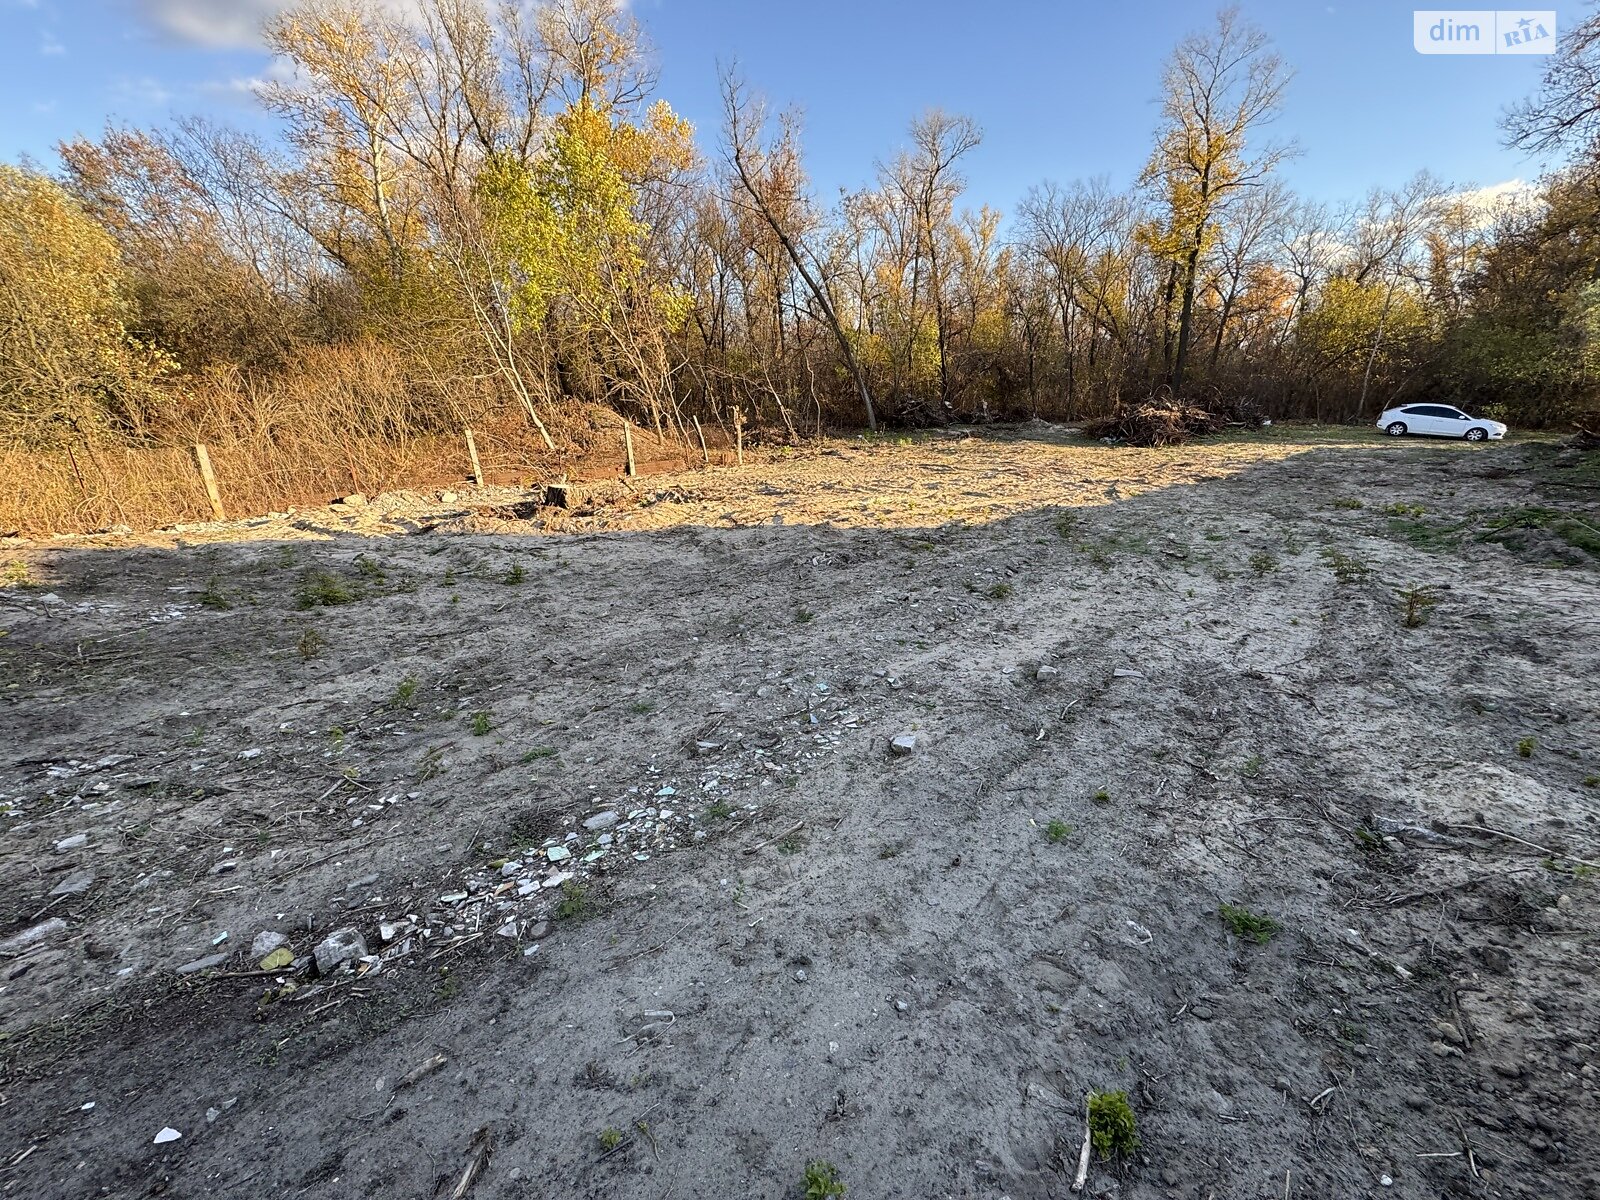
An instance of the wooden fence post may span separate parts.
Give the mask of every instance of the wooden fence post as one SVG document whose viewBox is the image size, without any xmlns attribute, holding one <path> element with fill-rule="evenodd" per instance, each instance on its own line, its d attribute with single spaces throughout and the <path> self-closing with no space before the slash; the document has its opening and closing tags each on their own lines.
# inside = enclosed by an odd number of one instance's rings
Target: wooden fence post
<svg viewBox="0 0 1600 1200">
<path fill-rule="evenodd" d="M 704 467 L 709 468 L 710 463 L 709 453 L 701 424 L 696 415 L 692 418 L 702 450 L 703 460 Z"/>
<path fill-rule="evenodd" d="M 743 467 L 744 461 L 742 442 L 742 428 L 743 420 L 741 408 L 735 407 L 733 413 L 737 460 L 739 466 Z"/>
<path fill-rule="evenodd" d="M 472 474 L 476 485 L 481 489 L 484 485 L 484 479 L 476 446 L 473 433 L 470 428 L 465 428 L 464 432 L 471 463 Z"/>
<path fill-rule="evenodd" d="M 631 435 L 631 425 L 624 416 L 622 420 L 626 457 L 626 473 L 629 477 L 636 475 L 636 468 L 633 443 Z"/>
<path fill-rule="evenodd" d="M 195 443 L 194 451 L 204 486 L 206 490 L 214 521 L 225 521 L 226 517 L 217 483 L 206 446 L 202 443 Z"/>
</svg>

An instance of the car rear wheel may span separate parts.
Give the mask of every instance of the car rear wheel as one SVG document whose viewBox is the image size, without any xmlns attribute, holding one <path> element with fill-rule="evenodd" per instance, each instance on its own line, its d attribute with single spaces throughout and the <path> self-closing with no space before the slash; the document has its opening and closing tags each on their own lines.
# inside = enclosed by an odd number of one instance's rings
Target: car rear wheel
<svg viewBox="0 0 1600 1200">
<path fill-rule="evenodd" d="M 1487 440 L 1487 430 L 1480 427 L 1475 427 L 1467 431 L 1464 436 L 1465 440 L 1471 442 L 1481 442 Z"/>
<path fill-rule="evenodd" d="M 1386 434 L 1396 437 L 1404 436 L 1408 431 L 1406 424 L 1402 422 L 1397 421 L 1391 423 L 1385 427 Z"/>
</svg>

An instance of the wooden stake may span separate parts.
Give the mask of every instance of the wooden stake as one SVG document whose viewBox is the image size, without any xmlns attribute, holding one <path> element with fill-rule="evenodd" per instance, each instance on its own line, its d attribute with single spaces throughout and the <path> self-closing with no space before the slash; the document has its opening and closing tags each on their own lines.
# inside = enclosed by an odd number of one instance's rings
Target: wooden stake
<svg viewBox="0 0 1600 1200">
<path fill-rule="evenodd" d="M 701 424 L 696 415 L 692 418 L 702 450 L 703 459 L 703 463 L 705 467 L 709 468 L 709 453 Z"/>
<path fill-rule="evenodd" d="M 478 454 L 475 445 L 474 435 L 470 428 L 465 428 L 464 432 L 471 463 L 472 474 L 476 485 L 480 488 L 484 486 L 484 479 Z"/>
<path fill-rule="evenodd" d="M 737 461 L 739 466 L 743 467 L 744 461 L 742 442 L 742 426 L 743 422 L 742 409 L 735 407 L 733 414 L 735 433 Z"/>
<path fill-rule="evenodd" d="M 195 443 L 194 451 L 204 486 L 206 490 L 214 521 L 225 521 L 226 517 L 217 483 L 206 446 L 201 443 Z"/>
<path fill-rule="evenodd" d="M 636 468 L 630 423 L 624 418 L 619 418 L 622 420 L 626 455 L 626 473 L 629 477 L 636 475 Z"/>
</svg>

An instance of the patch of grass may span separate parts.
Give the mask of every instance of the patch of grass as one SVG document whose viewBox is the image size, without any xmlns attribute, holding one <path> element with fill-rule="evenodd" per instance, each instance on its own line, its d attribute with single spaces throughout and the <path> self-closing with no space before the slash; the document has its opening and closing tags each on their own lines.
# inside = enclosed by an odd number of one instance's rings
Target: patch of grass
<svg viewBox="0 0 1600 1200">
<path fill-rule="evenodd" d="M 1426 508 L 1419 504 L 1400 502 L 1394 502 L 1385 506 L 1383 510 L 1384 514 L 1391 517 L 1403 518 L 1407 517 L 1420 518 L 1427 512 Z"/>
<path fill-rule="evenodd" d="M 1363 501 L 1357 498 L 1351 497 L 1340 497 L 1334 499 L 1331 503 L 1331 507 L 1341 510 L 1356 510 L 1363 509 L 1365 506 Z"/>
<path fill-rule="evenodd" d="M 1597 873 L 1595 868 L 1583 863 L 1575 863 L 1551 857 L 1546 857 L 1541 860 L 1541 866 L 1548 872 L 1578 881 L 1586 881 L 1594 877 Z"/>
<path fill-rule="evenodd" d="M 21 560 L 12 560 L 0 565 L 0 587 L 13 587 L 23 589 L 35 588 L 40 586 L 32 574 L 29 564 Z"/>
<path fill-rule="evenodd" d="M 515 563 L 509 569 L 501 582 L 509 586 L 519 585 L 527 579 L 527 571 L 521 563 Z"/>
<path fill-rule="evenodd" d="M 630 706 L 632 712 L 639 715 L 646 715 L 652 713 L 655 708 L 655 704 L 650 701 L 637 701 Z"/>
<path fill-rule="evenodd" d="M 356 594 L 341 578 L 327 571 L 318 569 L 307 572 L 302 577 L 294 593 L 297 609 L 306 610 L 317 607 L 330 607 L 350 603 L 357 598 Z"/>
<path fill-rule="evenodd" d="M 1530 759 L 1537 746 L 1537 739 L 1531 736 L 1520 739 L 1516 744 L 1516 752 L 1519 758 Z"/>
<path fill-rule="evenodd" d="M 1248 563 L 1258 576 L 1262 576 L 1277 570 L 1279 563 L 1278 559 L 1271 553 L 1263 550 L 1252 554 Z"/>
<path fill-rule="evenodd" d="M 1415 548 L 1431 552 L 1453 551 L 1459 549 L 1463 539 L 1464 531 L 1469 523 L 1443 524 L 1408 518 L 1394 518 L 1387 523 L 1389 536 L 1405 542 Z"/>
<path fill-rule="evenodd" d="M 1015 589 L 1010 583 L 998 582 L 989 587 L 985 594 L 992 600 L 1002 600 L 1008 598 L 1014 594 Z"/>
<path fill-rule="evenodd" d="M 1091 1093 L 1088 1103 L 1088 1123 L 1091 1142 L 1096 1153 L 1102 1160 L 1113 1160 L 1131 1157 L 1138 1150 L 1139 1142 L 1135 1117 L 1126 1091 Z"/>
<path fill-rule="evenodd" d="M 417 776 L 417 782 L 426 782 L 440 775 L 444 770 L 443 747 L 431 747 L 425 752 L 419 765 Z"/>
<path fill-rule="evenodd" d="M 1270 917 L 1252 913 L 1242 907 L 1223 902 L 1219 911 L 1224 924 L 1241 940 L 1250 940 L 1264 946 L 1283 928 L 1281 923 Z"/>
<path fill-rule="evenodd" d="M 816 1160 L 807 1164 L 804 1170 L 802 1180 L 802 1194 L 805 1200 L 826 1200 L 831 1197 L 845 1196 L 847 1187 L 840 1177 L 838 1169 L 833 1163 L 825 1160 Z"/>
<path fill-rule="evenodd" d="M 1059 512 L 1054 521 L 1054 529 L 1061 538 L 1070 540 L 1076 536 L 1079 528 L 1080 514 L 1072 510 Z"/>
<path fill-rule="evenodd" d="M 476 710 L 470 716 L 469 721 L 471 730 L 474 736 L 486 736 L 492 729 L 492 713 L 488 710 Z"/>
<path fill-rule="evenodd" d="M 780 840 L 776 844 L 776 848 L 781 854 L 790 855 L 798 853 L 803 847 L 804 843 L 798 834 L 791 833 Z"/>
<path fill-rule="evenodd" d="M 376 584 L 381 584 L 385 582 L 387 577 L 386 569 L 383 564 L 364 553 L 358 555 L 354 561 L 354 566 L 362 577 Z"/>
<path fill-rule="evenodd" d="M 557 902 L 552 911 L 554 916 L 562 920 L 578 920 L 590 913 L 588 890 L 585 886 L 573 880 L 567 880 L 561 887 L 562 899 Z"/>
<path fill-rule="evenodd" d="M 1046 839 L 1050 844 L 1059 844 L 1065 842 L 1073 831 L 1073 826 L 1058 819 L 1053 819 L 1046 824 L 1044 831 Z"/>
<path fill-rule="evenodd" d="M 554 747 L 535 747 L 524 753 L 521 759 L 522 764 L 526 764 L 543 759 L 555 758 L 558 753 Z"/>
<path fill-rule="evenodd" d="M 1249 757 L 1241 764 L 1240 772 L 1245 778 L 1254 779 L 1259 777 L 1265 761 L 1262 755 L 1257 754 Z"/>
<path fill-rule="evenodd" d="M 1429 610 L 1438 603 L 1437 597 L 1430 588 L 1413 586 L 1400 590 L 1398 595 L 1403 607 L 1403 623 L 1406 628 L 1411 629 L 1419 628 L 1428 621 Z"/>
<path fill-rule="evenodd" d="M 719 798 L 712 803 L 706 810 L 706 816 L 711 819 L 718 820 L 725 820 L 731 817 L 733 810 L 725 799 Z"/>
<path fill-rule="evenodd" d="M 199 603 L 204 607 L 215 610 L 227 610 L 233 607 L 232 603 L 222 591 L 218 577 L 212 576 L 198 596 Z"/>
<path fill-rule="evenodd" d="M 1386 848 L 1381 836 L 1363 827 L 1357 827 L 1354 831 L 1354 836 L 1357 843 L 1363 850 L 1374 851 L 1380 851 Z"/>
<path fill-rule="evenodd" d="M 457 581 L 457 573 L 454 567 L 449 567 L 444 572 L 441 579 L 441 585 L 445 587 L 452 587 L 456 585 Z"/>
<path fill-rule="evenodd" d="M 1514 550 L 1524 549 L 1525 538 L 1522 531 L 1534 529 L 1545 530 L 1576 549 L 1581 550 L 1593 557 L 1600 558 L 1600 528 L 1573 513 L 1541 506 L 1527 506 L 1510 509 L 1486 521 L 1487 532 L 1481 535 L 1480 540 L 1505 545 Z"/>
<path fill-rule="evenodd" d="M 420 685 L 414 676 L 408 675 L 397 684 L 389 703 L 391 707 L 398 708 L 408 706 L 416 695 Z"/>
<path fill-rule="evenodd" d="M 815 618 L 815 613 L 802 607 L 795 610 L 795 621 L 799 624 L 805 624 L 810 622 Z"/>
<path fill-rule="evenodd" d="M 1360 560 L 1328 546 L 1321 551 L 1321 558 L 1333 573 L 1340 584 L 1352 584 L 1362 582 L 1370 573 L 1370 567 Z"/>
<path fill-rule="evenodd" d="M 459 977 L 449 974 L 449 967 L 440 967 L 441 978 L 437 990 L 440 997 L 444 999 L 453 999 L 461 993 L 462 985 Z"/>
<path fill-rule="evenodd" d="M 1107 789 L 1101 788 L 1095 792 L 1092 798 L 1094 804 L 1100 806 L 1108 806 L 1111 802 L 1111 797 Z"/>
<path fill-rule="evenodd" d="M 1600 775 L 1589 775 L 1584 778 L 1583 785 L 1587 788 L 1600 788 Z"/>
<path fill-rule="evenodd" d="M 328 646 L 326 639 L 316 629 L 306 628 L 302 632 L 296 644 L 296 648 L 303 662 L 319 658 Z"/>
<path fill-rule="evenodd" d="M 615 1149 L 621 1144 L 624 1135 L 620 1130 L 613 1127 L 608 1127 L 600 1132 L 597 1136 L 597 1141 L 602 1151 L 609 1152 Z"/>
</svg>

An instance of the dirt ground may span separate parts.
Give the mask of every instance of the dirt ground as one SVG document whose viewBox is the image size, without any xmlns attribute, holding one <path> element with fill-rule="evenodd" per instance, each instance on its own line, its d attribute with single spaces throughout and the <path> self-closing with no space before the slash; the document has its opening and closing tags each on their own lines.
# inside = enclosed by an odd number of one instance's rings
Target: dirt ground
<svg viewBox="0 0 1600 1200">
<path fill-rule="evenodd" d="M 1387 443 L 1352 430 L 1285 429 L 1156 452 L 1106 447 L 1043 428 L 827 445 L 741 467 L 595 485 L 562 511 L 515 492 L 409 495 L 165 534 L 10 545 L 0 604 L 0 1194 L 31 1197 L 154 1196 L 795 1198 L 808 1162 L 831 1161 L 854 1198 L 1068 1196 L 1090 1091 L 1126 1091 L 1137 1119 L 1138 1152 L 1091 1168 L 1084 1196 L 1137 1198 L 1600 1197 L 1596 874 L 1600 829 L 1600 466 L 1548 444 Z M 367 953 L 319 970 L 316 948 L 350 927 Z"/>
</svg>

